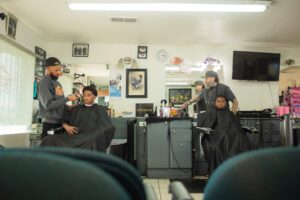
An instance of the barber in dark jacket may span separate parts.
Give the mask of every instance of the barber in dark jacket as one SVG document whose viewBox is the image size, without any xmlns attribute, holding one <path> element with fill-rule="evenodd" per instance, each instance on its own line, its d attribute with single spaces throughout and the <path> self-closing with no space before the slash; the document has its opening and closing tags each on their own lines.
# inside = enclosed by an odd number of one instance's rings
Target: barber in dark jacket
<svg viewBox="0 0 300 200">
<path fill-rule="evenodd" d="M 56 57 L 51 57 L 46 59 L 45 63 L 46 71 L 46 75 L 41 80 L 38 84 L 37 88 L 39 103 L 40 114 L 42 118 L 42 123 L 43 127 L 42 132 L 42 138 L 48 135 L 47 133 L 50 129 L 54 129 L 62 127 L 62 121 L 64 110 L 66 106 L 66 102 L 71 101 L 76 101 L 77 99 L 76 95 L 71 95 L 67 97 L 64 96 L 63 88 L 62 88 L 61 84 L 57 81 L 59 77 L 63 75 L 62 71 L 62 67 L 60 62 Z"/>
</svg>

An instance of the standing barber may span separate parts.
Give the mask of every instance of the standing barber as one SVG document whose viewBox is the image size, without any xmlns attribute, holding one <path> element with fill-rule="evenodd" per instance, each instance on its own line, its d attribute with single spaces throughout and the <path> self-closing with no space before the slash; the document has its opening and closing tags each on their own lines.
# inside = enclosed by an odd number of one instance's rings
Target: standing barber
<svg viewBox="0 0 300 200">
<path fill-rule="evenodd" d="M 46 73 L 45 77 L 42 78 L 38 84 L 37 90 L 38 94 L 40 114 L 42 118 L 42 135 L 41 133 L 42 138 L 48 135 L 47 133 L 50 129 L 54 129 L 62 127 L 62 121 L 64 110 L 66 106 L 66 102 L 71 101 L 76 101 L 77 99 L 76 95 L 71 95 L 65 98 L 61 84 L 57 81 L 59 77 L 63 75 L 62 71 L 62 67 L 60 62 L 56 57 L 51 57 L 45 60 Z"/>
<path fill-rule="evenodd" d="M 231 90 L 227 85 L 219 83 L 219 78 L 217 73 L 213 71 L 207 71 L 205 76 L 205 80 L 206 86 L 205 90 L 197 96 L 188 101 L 182 105 L 182 109 L 186 107 L 192 103 L 198 101 L 204 101 L 206 105 L 206 109 L 209 110 L 213 108 L 214 108 L 214 104 L 217 96 L 223 96 L 225 97 L 227 102 L 233 102 L 232 103 L 231 111 L 235 113 L 237 112 L 238 104 L 237 98 L 235 96 Z M 227 107 L 229 104 L 227 103 Z"/>
</svg>

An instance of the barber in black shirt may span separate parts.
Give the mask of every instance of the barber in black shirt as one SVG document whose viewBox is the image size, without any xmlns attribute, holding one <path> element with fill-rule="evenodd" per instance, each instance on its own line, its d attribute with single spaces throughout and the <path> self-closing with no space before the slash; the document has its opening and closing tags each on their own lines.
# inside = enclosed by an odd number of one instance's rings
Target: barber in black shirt
<svg viewBox="0 0 300 200">
<path fill-rule="evenodd" d="M 206 86 L 205 90 L 197 96 L 193 97 L 193 98 L 182 105 L 182 108 L 185 108 L 192 103 L 197 101 L 204 101 L 206 106 L 206 110 L 209 110 L 213 108 L 217 96 L 223 96 L 225 97 L 227 102 L 233 102 L 232 103 L 231 111 L 235 113 L 237 112 L 238 104 L 237 98 L 235 96 L 231 90 L 227 85 L 219 83 L 219 78 L 217 73 L 213 71 L 207 71 L 205 76 L 205 80 Z M 229 104 L 227 103 L 227 107 Z"/>
</svg>

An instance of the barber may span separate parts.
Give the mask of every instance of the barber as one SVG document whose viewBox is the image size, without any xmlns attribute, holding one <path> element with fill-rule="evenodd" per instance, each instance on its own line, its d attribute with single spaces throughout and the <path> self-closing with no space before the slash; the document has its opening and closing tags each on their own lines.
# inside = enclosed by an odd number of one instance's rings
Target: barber
<svg viewBox="0 0 300 200">
<path fill-rule="evenodd" d="M 225 97 L 227 102 L 227 106 L 229 106 L 228 101 L 232 102 L 231 112 L 237 113 L 238 103 L 237 99 L 231 90 L 227 85 L 219 83 L 219 78 L 217 73 L 213 71 L 207 71 L 205 76 L 205 80 L 206 86 L 205 90 L 182 105 L 181 108 L 185 108 L 189 106 L 191 104 L 195 102 L 204 101 L 206 106 L 206 110 L 210 110 L 210 109 L 214 108 L 214 103 L 216 99 L 217 96 L 223 96 Z"/>
<path fill-rule="evenodd" d="M 62 67 L 60 62 L 56 57 L 51 57 L 46 59 L 45 63 L 46 71 L 46 75 L 42 78 L 38 84 L 37 89 L 39 104 L 40 114 L 42 118 L 42 132 L 41 137 L 43 138 L 48 135 L 48 131 L 51 129 L 56 129 L 62 127 L 62 119 L 64 114 L 64 110 L 66 107 L 66 102 L 71 101 L 73 102 L 77 100 L 77 96 L 73 95 L 66 97 L 64 95 L 63 89 L 61 85 L 58 81 L 58 78 L 63 75 L 62 71 Z"/>
</svg>

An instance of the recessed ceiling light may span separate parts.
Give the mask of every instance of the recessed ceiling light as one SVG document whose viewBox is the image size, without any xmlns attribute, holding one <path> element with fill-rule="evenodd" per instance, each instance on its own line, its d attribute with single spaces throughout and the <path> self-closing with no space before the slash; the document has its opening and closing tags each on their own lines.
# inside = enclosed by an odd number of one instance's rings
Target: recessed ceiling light
<svg viewBox="0 0 300 200">
<path fill-rule="evenodd" d="M 69 8 L 72 10 L 78 10 L 101 11 L 122 11 L 153 12 L 157 11 L 158 12 L 262 12 L 266 10 L 271 3 L 271 1 L 252 1 L 228 3 L 222 3 L 203 3 L 199 4 L 189 3 L 69 3 Z"/>
</svg>

